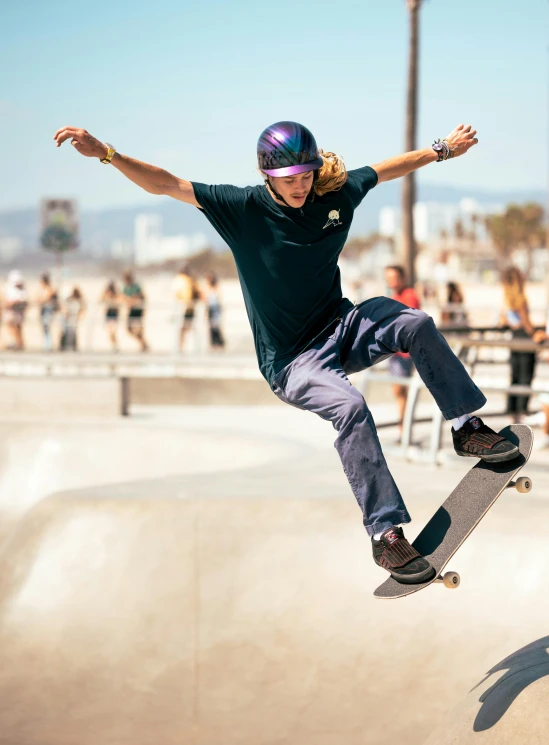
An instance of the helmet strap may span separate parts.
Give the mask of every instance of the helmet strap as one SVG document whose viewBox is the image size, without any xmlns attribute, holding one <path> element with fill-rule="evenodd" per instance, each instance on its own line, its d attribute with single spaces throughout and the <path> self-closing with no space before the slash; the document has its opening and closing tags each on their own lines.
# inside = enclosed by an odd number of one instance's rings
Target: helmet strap
<svg viewBox="0 0 549 745">
<path fill-rule="evenodd" d="M 269 176 L 265 176 L 265 183 L 268 188 L 274 195 L 277 199 L 284 203 L 287 207 L 291 207 L 284 198 L 284 197 L 277 192 Z"/>
</svg>

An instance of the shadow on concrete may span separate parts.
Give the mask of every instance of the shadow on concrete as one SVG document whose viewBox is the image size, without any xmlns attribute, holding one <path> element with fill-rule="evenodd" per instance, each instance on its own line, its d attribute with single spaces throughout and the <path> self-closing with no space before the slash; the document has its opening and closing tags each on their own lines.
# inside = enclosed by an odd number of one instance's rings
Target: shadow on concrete
<svg viewBox="0 0 549 745">
<path fill-rule="evenodd" d="M 490 677 L 501 671 L 506 670 L 505 674 L 481 694 L 479 700 L 482 704 L 474 723 L 474 732 L 488 730 L 500 721 L 520 694 L 530 685 L 541 678 L 549 675 L 549 636 L 545 636 L 515 652 L 492 668 L 486 675 L 471 691 L 475 690 L 486 683 Z"/>
</svg>

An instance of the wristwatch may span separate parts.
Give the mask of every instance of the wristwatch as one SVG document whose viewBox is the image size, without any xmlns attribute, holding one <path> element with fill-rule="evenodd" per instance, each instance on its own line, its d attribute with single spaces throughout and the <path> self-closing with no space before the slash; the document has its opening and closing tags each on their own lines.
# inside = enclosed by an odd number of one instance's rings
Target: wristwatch
<svg viewBox="0 0 549 745">
<path fill-rule="evenodd" d="M 436 162 L 440 162 L 444 160 L 445 149 L 443 144 L 439 142 L 432 145 L 432 149 L 436 152 L 438 157 Z"/>
<path fill-rule="evenodd" d="M 110 164 L 115 153 L 116 153 L 116 148 L 115 150 L 114 146 L 109 143 L 104 143 L 107 145 L 108 149 L 106 156 L 99 161 L 104 164 Z"/>
</svg>

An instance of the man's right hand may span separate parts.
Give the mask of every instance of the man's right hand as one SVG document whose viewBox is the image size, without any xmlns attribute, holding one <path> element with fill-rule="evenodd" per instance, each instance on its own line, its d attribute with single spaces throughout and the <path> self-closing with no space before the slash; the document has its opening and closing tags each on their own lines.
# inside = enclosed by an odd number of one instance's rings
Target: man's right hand
<svg viewBox="0 0 549 745">
<path fill-rule="evenodd" d="M 57 130 L 53 138 L 56 142 L 57 148 L 66 140 L 71 139 L 71 143 L 79 153 L 87 157 L 96 157 L 100 159 L 104 158 L 108 151 L 108 147 L 92 136 L 86 130 L 73 127 L 67 126 Z"/>
</svg>

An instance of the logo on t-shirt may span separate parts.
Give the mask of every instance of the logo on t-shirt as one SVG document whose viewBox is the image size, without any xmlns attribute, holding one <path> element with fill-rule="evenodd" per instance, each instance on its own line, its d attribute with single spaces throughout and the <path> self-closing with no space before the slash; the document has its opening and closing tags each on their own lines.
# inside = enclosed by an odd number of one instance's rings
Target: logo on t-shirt
<svg viewBox="0 0 549 745">
<path fill-rule="evenodd" d="M 330 210 L 327 223 L 324 225 L 323 230 L 331 226 L 337 226 L 343 223 L 339 220 L 340 214 L 340 210 Z"/>
</svg>

